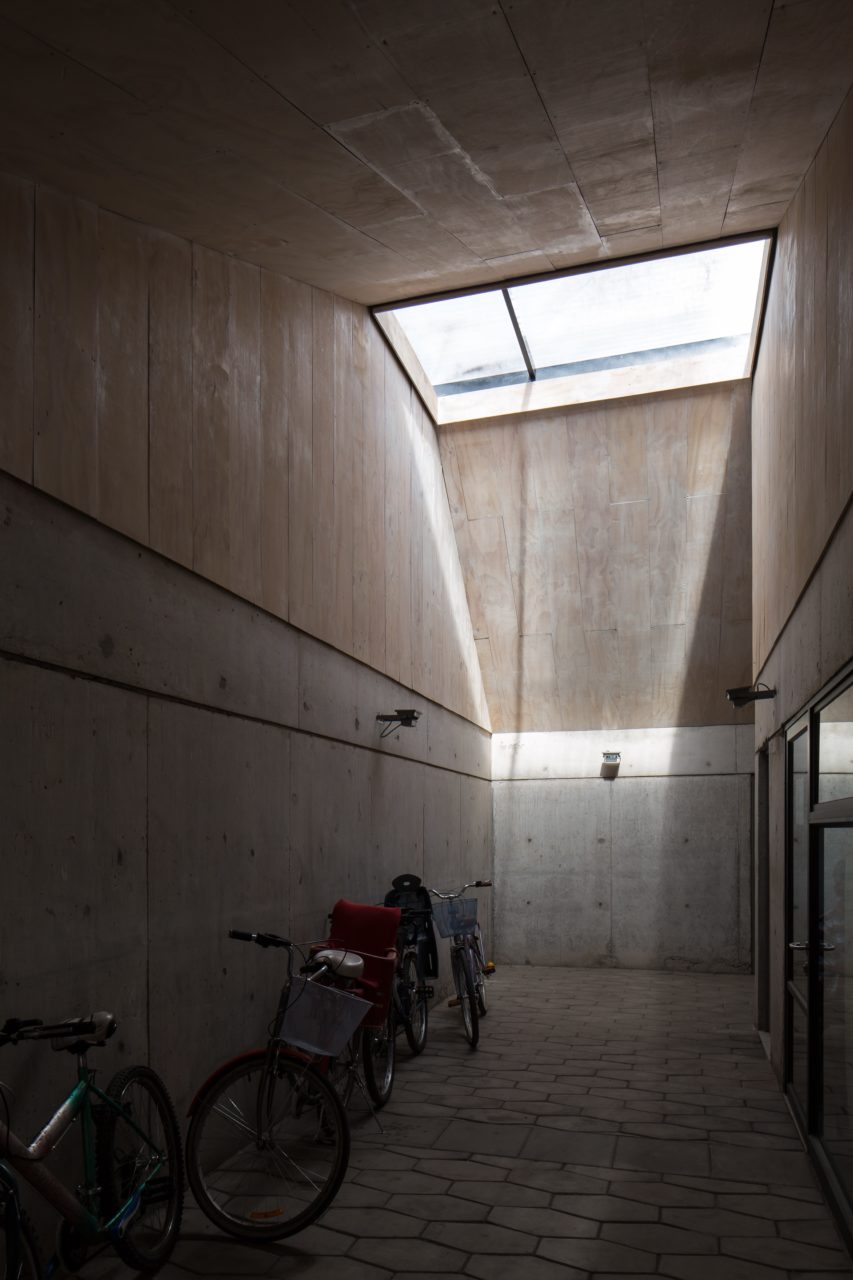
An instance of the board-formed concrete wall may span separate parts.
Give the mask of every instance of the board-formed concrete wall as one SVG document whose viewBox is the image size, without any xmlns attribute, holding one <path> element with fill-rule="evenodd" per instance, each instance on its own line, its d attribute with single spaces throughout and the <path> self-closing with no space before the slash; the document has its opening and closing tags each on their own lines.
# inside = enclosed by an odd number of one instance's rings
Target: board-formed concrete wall
<svg viewBox="0 0 853 1280">
<path fill-rule="evenodd" d="M 0 400 L 0 467 L 412 689 L 482 725 L 489 721 L 433 423 L 365 307 L 47 188 L 0 173 Z"/>
<path fill-rule="evenodd" d="M 307 941 L 324 935 L 326 913 L 338 896 L 379 902 L 395 873 L 413 870 L 433 884 L 452 885 L 491 873 L 490 738 L 485 731 L 83 515 L 0 473 L 0 789 L 3 925 L 0 935 L 0 999 L 5 1015 L 61 1018 L 96 1008 L 110 1008 L 120 1020 L 117 1039 L 99 1056 L 105 1076 L 127 1061 L 148 1061 L 163 1074 L 181 1107 L 217 1061 L 262 1039 L 282 976 L 281 957 L 227 940 L 228 927 L 269 929 Z M 2 1079 L 19 1090 L 13 1128 L 27 1131 L 66 1082 L 68 1063 L 38 1045 L 5 1054 Z M 424 712 L 416 728 L 380 740 L 375 714 L 411 704 Z"/>
<path fill-rule="evenodd" d="M 752 726 L 734 726 L 575 733 L 494 735 L 493 772 L 497 959 L 505 962 L 544 965 L 603 966 L 741 973 L 750 969 Z M 611 781 L 600 776 L 603 749 L 622 751 L 619 776 Z"/>
</svg>

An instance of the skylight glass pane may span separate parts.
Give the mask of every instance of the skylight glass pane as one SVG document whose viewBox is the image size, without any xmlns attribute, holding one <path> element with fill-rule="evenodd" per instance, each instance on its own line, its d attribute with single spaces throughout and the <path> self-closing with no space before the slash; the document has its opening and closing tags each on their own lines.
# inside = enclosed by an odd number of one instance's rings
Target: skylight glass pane
<svg viewBox="0 0 853 1280">
<path fill-rule="evenodd" d="M 522 354 L 501 291 L 492 291 L 396 309 L 392 312 L 404 331 L 429 379 L 437 389 L 460 383 L 480 384 L 480 380 L 516 374 L 526 380 L 527 374 Z"/>
<path fill-rule="evenodd" d="M 652 359 L 669 362 L 682 356 L 694 369 L 710 360 L 715 380 L 745 376 L 766 241 L 760 240 L 587 272 L 511 288 L 509 293 L 539 378 L 647 363 Z"/>
<path fill-rule="evenodd" d="M 518 338 L 501 286 L 432 302 L 376 309 L 374 313 L 416 381 L 426 375 L 436 396 L 430 408 L 439 424 L 591 403 L 749 377 L 772 240 L 766 234 L 727 245 L 717 245 L 614 267 L 605 265 L 505 287 L 523 342 Z M 525 356 L 529 357 L 534 376 L 531 380 Z"/>
</svg>

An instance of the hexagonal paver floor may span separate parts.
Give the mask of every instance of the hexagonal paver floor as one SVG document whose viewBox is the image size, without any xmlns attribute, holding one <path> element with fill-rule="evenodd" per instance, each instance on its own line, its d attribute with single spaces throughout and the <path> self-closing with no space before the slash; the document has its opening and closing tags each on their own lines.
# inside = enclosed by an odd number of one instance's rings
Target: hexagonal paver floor
<svg viewBox="0 0 853 1280">
<path fill-rule="evenodd" d="M 246 1247 L 215 1233 L 189 1202 L 184 1235 L 162 1277 L 255 1277 L 321 1280 L 418 1280 L 464 1276 L 492 1280 L 622 1280 L 651 1275 L 681 1280 L 827 1280 L 853 1276 L 850 1261 L 825 1206 L 751 1022 L 750 978 L 608 970 L 501 968 L 490 983 L 490 1008 L 477 1053 L 468 1050 L 457 1009 L 433 1008 L 427 1050 L 415 1060 L 400 1042 L 395 1094 L 377 1122 L 361 1105 L 352 1109 L 353 1150 L 347 1181 L 322 1222 L 284 1243 Z"/>
</svg>

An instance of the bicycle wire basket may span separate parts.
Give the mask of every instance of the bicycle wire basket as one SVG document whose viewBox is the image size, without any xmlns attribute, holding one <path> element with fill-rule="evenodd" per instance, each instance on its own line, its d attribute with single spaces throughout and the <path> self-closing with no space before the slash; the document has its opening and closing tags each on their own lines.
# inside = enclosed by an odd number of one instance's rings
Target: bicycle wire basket
<svg viewBox="0 0 853 1280">
<path fill-rule="evenodd" d="M 477 898 L 456 898 L 455 899 L 439 900 L 433 904 L 433 916 L 440 935 L 445 938 L 473 933 L 477 925 Z"/>
<path fill-rule="evenodd" d="M 373 1007 L 371 1002 L 316 981 L 310 981 L 302 977 L 293 977 L 281 1035 L 282 1041 L 315 1055 L 335 1057 L 341 1053 L 357 1028 Z"/>
</svg>

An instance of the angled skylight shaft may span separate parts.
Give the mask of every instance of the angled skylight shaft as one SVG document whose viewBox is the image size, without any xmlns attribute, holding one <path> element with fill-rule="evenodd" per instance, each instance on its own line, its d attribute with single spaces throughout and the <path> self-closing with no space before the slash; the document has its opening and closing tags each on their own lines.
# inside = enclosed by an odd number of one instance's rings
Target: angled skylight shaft
<svg viewBox="0 0 853 1280">
<path fill-rule="evenodd" d="M 435 301 L 375 309 L 378 321 L 389 311 L 403 330 L 437 396 L 439 422 L 499 415 L 749 377 L 771 243 L 768 235 L 730 243 L 614 266 L 603 266 Z"/>
</svg>

